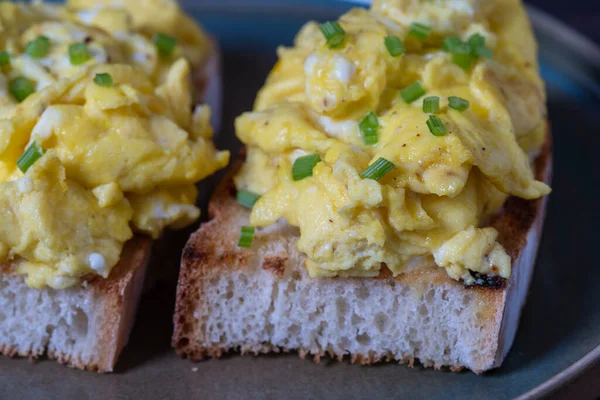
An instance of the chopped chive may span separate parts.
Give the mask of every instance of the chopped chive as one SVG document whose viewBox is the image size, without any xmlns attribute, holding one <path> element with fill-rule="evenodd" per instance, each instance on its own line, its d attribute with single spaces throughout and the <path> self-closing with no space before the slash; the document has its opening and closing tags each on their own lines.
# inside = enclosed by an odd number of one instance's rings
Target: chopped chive
<svg viewBox="0 0 600 400">
<path fill-rule="evenodd" d="M 345 32 L 339 23 L 335 22 L 328 21 L 320 25 L 320 29 L 326 40 L 327 44 L 330 49 L 334 49 L 339 47 L 343 44 L 345 37 Z"/>
<path fill-rule="evenodd" d="M 45 36 L 40 36 L 33 40 L 28 43 L 25 49 L 25 53 L 26 53 L 33 58 L 42 58 L 46 56 L 50 49 L 50 40 Z"/>
<path fill-rule="evenodd" d="M 490 59 L 493 58 L 493 51 L 490 49 L 484 46 L 483 46 L 481 47 L 480 47 L 475 50 L 475 54 L 479 57 L 486 58 Z"/>
<path fill-rule="evenodd" d="M 6 51 L 0 51 L 0 66 L 5 66 L 10 64 L 10 56 L 8 52 Z"/>
<path fill-rule="evenodd" d="M 457 37 L 448 37 L 443 40 L 442 47 L 444 51 L 448 52 L 452 52 L 455 48 L 463 43 L 461 39 Z"/>
<path fill-rule="evenodd" d="M 440 110 L 439 109 L 439 102 L 440 98 L 437 96 L 429 96 L 431 97 L 426 97 L 423 101 L 423 112 L 428 113 L 435 113 Z"/>
<path fill-rule="evenodd" d="M 476 34 L 471 35 L 467 41 L 467 43 L 473 49 L 474 49 L 478 47 L 485 46 L 485 37 L 478 33 L 474 33 Z"/>
<path fill-rule="evenodd" d="M 17 161 L 17 165 L 20 170 L 24 173 L 39 159 L 44 155 L 45 149 L 40 145 L 34 141 L 26 150 Z"/>
<path fill-rule="evenodd" d="M 177 44 L 177 40 L 173 37 L 162 33 L 156 33 L 152 39 L 154 43 L 157 48 L 160 55 L 166 57 L 170 57 L 173 53 Z"/>
<path fill-rule="evenodd" d="M 427 121 L 427 125 L 431 133 L 435 136 L 444 136 L 446 133 L 446 129 L 441 119 L 438 117 L 434 115 L 430 115 L 428 120 Z"/>
<path fill-rule="evenodd" d="M 95 82 L 98 86 L 107 87 L 112 86 L 113 84 L 112 76 L 110 74 L 106 73 L 97 73 L 94 78 L 94 84 Z"/>
<path fill-rule="evenodd" d="M 485 58 L 493 58 L 493 51 L 485 46 L 485 37 L 479 33 L 475 33 L 469 37 L 467 43 L 471 49 L 471 53 L 473 57 L 478 58 L 482 57 Z"/>
<path fill-rule="evenodd" d="M 465 43 L 454 48 L 452 52 L 452 59 L 453 63 L 459 66 L 463 69 L 466 70 L 470 68 L 472 63 L 473 59 L 471 55 L 471 47 Z"/>
<path fill-rule="evenodd" d="M 243 206 L 251 209 L 261 196 L 257 194 L 247 190 L 242 189 L 237 191 L 237 193 L 236 198 L 238 203 Z"/>
<path fill-rule="evenodd" d="M 456 111 L 462 112 L 468 109 L 470 105 L 469 101 L 466 100 L 462 98 L 455 96 L 451 96 L 447 98 L 449 102 L 448 106 L 453 109 L 458 110 Z"/>
<path fill-rule="evenodd" d="M 364 179 L 369 179 L 378 180 L 393 169 L 395 166 L 393 163 L 382 157 L 380 157 L 366 169 L 362 173 L 361 171 L 360 177 Z"/>
<path fill-rule="evenodd" d="M 292 177 L 294 181 L 302 180 L 313 175 L 313 169 L 320 160 L 320 154 L 312 154 L 297 158 L 294 162 L 292 168 Z"/>
<path fill-rule="evenodd" d="M 82 43 L 74 43 L 69 46 L 68 50 L 70 62 L 73 65 L 79 65 L 83 64 L 89 60 L 90 56 L 88 48 L 86 44 Z"/>
<path fill-rule="evenodd" d="M 359 128 L 363 136 L 363 140 L 365 145 L 372 145 L 377 144 L 378 140 L 378 133 L 377 133 L 379 125 L 378 119 L 375 113 L 371 112 L 363 118 L 359 124 Z"/>
<path fill-rule="evenodd" d="M 426 92 L 420 83 L 417 81 L 401 90 L 400 91 L 400 95 L 405 102 L 410 104 L 425 94 Z"/>
<path fill-rule="evenodd" d="M 35 87 L 31 81 L 24 77 L 18 77 L 10 81 L 9 86 L 9 90 L 13 97 L 19 102 L 24 101 L 27 97 L 35 92 Z"/>
<path fill-rule="evenodd" d="M 397 57 L 405 53 L 405 48 L 401 40 L 398 36 L 393 35 L 389 35 L 384 38 L 384 42 L 387 49 L 389 53 L 392 57 Z"/>
<path fill-rule="evenodd" d="M 250 248 L 252 245 L 254 238 L 255 232 L 255 228 L 250 226 L 242 226 L 240 232 L 239 240 L 238 241 L 238 245 L 239 247 Z"/>
<path fill-rule="evenodd" d="M 429 36 L 431 32 L 431 28 L 428 26 L 424 24 L 416 22 L 414 22 L 410 25 L 408 35 L 414 36 L 422 40 L 426 40 Z"/>
</svg>

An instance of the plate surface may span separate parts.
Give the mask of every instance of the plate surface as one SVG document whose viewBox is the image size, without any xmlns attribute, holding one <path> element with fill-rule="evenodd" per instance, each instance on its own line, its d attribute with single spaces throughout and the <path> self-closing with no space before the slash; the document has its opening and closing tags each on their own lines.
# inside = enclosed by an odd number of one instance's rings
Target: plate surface
<svg viewBox="0 0 600 400">
<path fill-rule="evenodd" d="M 479 377 L 469 372 L 455 373 L 387 364 L 369 367 L 353 366 L 346 362 L 325 361 L 318 365 L 299 359 L 296 354 L 253 357 L 233 355 L 222 359 L 195 364 L 178 358 L 170 348 L 171 319 L 174 293 L 173 283 L 162 283 L 144 297 L 134 331 L 114 374 L 100 375 L 72 370 L 44 360 L 36 363 L 0 357 L 0 398 L 21 399 L 39 398 L 52 399 L 120 399 L 225 398 L 229 399 L 272 398 L 300 399 L 315 398 L 460 398 L 464 399 L 513 398 L 528 392 L 528 397 L 547 392 L 594 361 L 598 354 L 587 355 L 600 345 L 600 272 L 595 253 L 600 223 L 598 200 L 600 193 L 600 168 L 596 158 L 600 144 L 600 51 L 584 39 L 543 14 L 532 10 L 532 16 L 540 46 L 542 73 L 547 82 L 549 111 L 555 145 L 553 189 L 533 283 L 513 348 L 501 368 Z M 217 141 L 220 148 L 240 149 L 233 133 L 233 121 L 236 115 L 251 108 L 254 97 L 276 58 L 275 51 L 277 44 L 291 44 L 294 34 L 305 21 L 333 19 L 349 7 L 349 3 L 317 1 L 253 1 L 211 0 L 199 5 L 191 0 L 189 9 L 221 42 L 224 53 L 224 104 L 223 129 Z M 566 378 L 550 379 L 581 359 L 581 367 L 565 373 Z M 181 250 L 186 235 L 178 236 Z"/>
</svg>

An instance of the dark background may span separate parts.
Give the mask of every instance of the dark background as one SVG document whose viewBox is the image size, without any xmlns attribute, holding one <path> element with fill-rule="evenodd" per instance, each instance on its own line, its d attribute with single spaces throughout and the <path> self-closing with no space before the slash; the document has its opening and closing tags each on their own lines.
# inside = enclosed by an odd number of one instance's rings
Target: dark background
<svg viewBox="0 0 600 400">
<path fill-rule="evenodd" d="M 596 42 L 600 44 L 600 0 L 525 0 L 527 3 L 547 12 Z"/>
</svg>

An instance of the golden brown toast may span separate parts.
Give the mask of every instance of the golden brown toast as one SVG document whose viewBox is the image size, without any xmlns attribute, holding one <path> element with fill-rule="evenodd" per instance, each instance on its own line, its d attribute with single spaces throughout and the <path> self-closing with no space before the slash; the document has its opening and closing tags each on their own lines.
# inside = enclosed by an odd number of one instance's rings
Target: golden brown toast
<svg viewBox="0 0 600 400">
<path fill-rule="evenodd" d="M 183 252 L 174 320 L 175 328 L 172 343 L 178 354 L 196 361 L 208 356 L 216 357 L 233 350 L 254 354 L 295 350 L 303 357 L 310 353 L 317 362 L 325 353 L 340 359 L 349 354 L 353 363 L 371 364 L 375 362 L 395 360 L 412 364 L 416 358 L 425 366 L 448 366 L 454 370 L 466 367 L 478 373 L 500 366 L 512 343 L 530 283 L 543 223 L 546 199 L 528 200 L 510 197 L 501 212 L 490 222 L 500 233 L 499 240 L 512 258 L 512 274 L 510 279 L 481 277 L 474 286 L 468 287 L 448 277 L 443 269 L 435 266 L 411 271 L 395 277 L 383 271 L 378 278 L 309 278 L 304 267 L 305 256 L 296 249 L 299 231 L 283 222 L 264 229 L 257 229 L 252 249 L 237 247 L 240 226 L 248 225 L 249 210 L 236 203 L 233 176 L 243 161 L 238 160 L 213 196 L 209 206 L 210 221 L 192 235 Z M 545 145 L 535 159 L 536 179 L 549 182 L 551 174 L 551 137 L 548 133 Z"/>
</svg>

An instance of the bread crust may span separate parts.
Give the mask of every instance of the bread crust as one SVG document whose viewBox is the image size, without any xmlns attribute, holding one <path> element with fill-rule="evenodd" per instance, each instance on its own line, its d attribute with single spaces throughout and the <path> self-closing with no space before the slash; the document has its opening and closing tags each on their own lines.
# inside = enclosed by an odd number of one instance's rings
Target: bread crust
<svg viewBox="0 0 600 400">
<path fill-rule="evenodd" d="M 148 264 L 153 244 L 152 238 L 137 234 L 125 244 L 119 261 L 106 280 L 98 277 L 90 281 L 86 287 L 81 286 L 68 290 L 90 292 L 99 309 L 99 313 L 103 314 L 104 321 L 98 333 L 98 362 L 89 363 L 68 353 L 55 352 L 48 349 L 44 350 L 48 358 L 75 368 L 100 372 L 112 372 L 121 351 L 127 343 L 135 321 L 135 317 L 143 288 Z M 204 64 L 193 68 L 191 76 L 194 93 L 194 99 L 197 104 L 205 103 L 212 107 L 212 124 L 221 119 L 221 95 L 220 52 L 217 42 L 211 38 L 211 50 L 208 58 Z M 44 352 L 40 353 L 25 351 L 9 346 L 0 339 L 0 354 L 12 357 L 19 356 L 34 359 L 44 355 Z M 14 274 L 10 265 L 0 265 L 0 274 Z M 160 239 L 159 244 L 167 239 Z"/>
<path fill-rule="evenodd" d="M 412 286 L 427 284 L 449 285 L 471 296 L 475 296 L 482 307 L 481 317 L 488 335 L 495 338 L 495 349 L 490 349 L 492 355 L 476 366 L 448 365 L 454 371 L 467 367 L 478 373 L 499 366 L 512 343 L 533 270 L 533 266 L 542 228 L 546 199 L 528 200 L 509 198 L 502 211 L 490 223 L 500 232 L 499 239 L 513 260 L 513 271 L 510 280 L 498 279 L 488 282 L 483 286 L 468 287 L 450 278 L 442 268 L 436 267 L 415 270 L 393 277 L 387 269 L 375 278 L 353 278 L 358 279 L 389 279 Z M 194 314 L 202 304 L 209 275 L 236 269 L 247 269 L 251 260 L 257 257 L 254 249 L 242 249 L 237 246 L 237 231 L 233 233 L 226 228 L 235 221 L 247 220 L 249 212 L 236 202 L 233 176 L 243 163 L 243 156 L 233 163 L 228 174 L 214 194 L 209 204 L 209 221 L 191 236 L 183 251 L 177 295 L 172 344 L 178 354 L 197 362 L 208 356 L 216 358 L 233 349 L 204 344 L 204 335 Z M 546 142 L 535 160 L 535 178 L 549 183 L 551 171 L 551 137 L 548 131 Z M 242 353 L 261 353 L 297 350 L 302 358 L 311 354 L 316 363 L 326 352 L 322 350 L 311 353 L 310 349 L 293 349 L 279 348 L 269 343 L 257 343 L 250 348 L 240 348 Z M 263 260 L 262 268 L 269 271 L 279 279 L 284 279 L 282 270 L 289 256 L 284 252 L 277 255 L 271 255 Z M 392 361 L 391 356 L 383 357 L 370 354 L 352 354 L 351 363 L 370 364 L 381 361 Z M 409 357 L 398 361 L 412 365 L 415 358 Z M 329 354 L 341 360 L 345 354 Z M 435 364 L 429 365 L 438 368 L 443 365 Z M 293 238 L 298 233 L 290 233 Z"/>
</svg>

